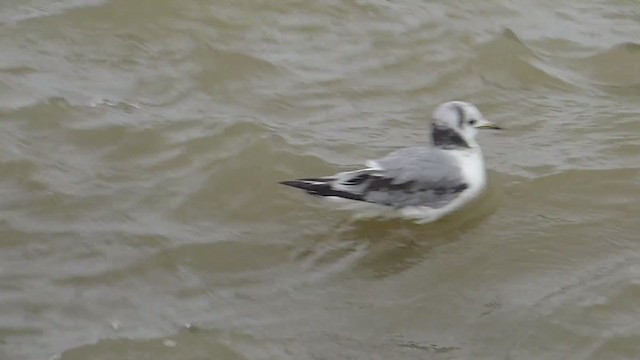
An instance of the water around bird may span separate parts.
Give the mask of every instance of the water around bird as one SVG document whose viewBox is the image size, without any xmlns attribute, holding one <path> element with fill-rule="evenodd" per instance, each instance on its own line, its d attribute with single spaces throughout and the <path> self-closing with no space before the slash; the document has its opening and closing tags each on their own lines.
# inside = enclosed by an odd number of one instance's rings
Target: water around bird
<svg viewBox="0 0 640 360">
<path fill-rule="evenodd" d="M 387 359 L 637 359 L 640 355 L 640 147 L 640 6 L 633 1 L 470 1 L 369 0 L 320 2 L 288 0 L 136 0 L 7 0 L 0 8 L 0 359 Z M 281 180 L 346 170 L 398 148 L 425 143 L 428 117 L 436 104 L 458 98 L 476 103 L 485 116 L 508 130 L 479 135 L 489 173 L 489 187 L 482 199 L 456 216 L 426 227 L 400 220 L 358 221 L 276 183 Z"/>
</svg>

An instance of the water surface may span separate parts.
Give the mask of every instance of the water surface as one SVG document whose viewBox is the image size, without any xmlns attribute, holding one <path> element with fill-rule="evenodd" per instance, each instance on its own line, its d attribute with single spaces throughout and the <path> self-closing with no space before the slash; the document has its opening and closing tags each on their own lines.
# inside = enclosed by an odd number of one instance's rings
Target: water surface
<svg viewBox="0 0 640 360">
<path fill-rule="evenodd" d="M 445 1 L 143 0 L 6 0 L 0 8 L 0 359 L 628 359 L 640 359 L 640 174 L 638 138 L 640 131 L 640 6 L 634 1 L 601 0 L 571 1 Z M 483 133 L 480 138 L 489 168 L 490 186 L 482 200 L 457 215 L 427 227 L 399 220 L 359 221 L 276 183 L 280 180 L 345 170 L 400 147 L 425 143 L 428 116 L 437 103 L 455 98 L 475 102 L 487 117 L 509 129 L 501 133 Z"/>
</svg>

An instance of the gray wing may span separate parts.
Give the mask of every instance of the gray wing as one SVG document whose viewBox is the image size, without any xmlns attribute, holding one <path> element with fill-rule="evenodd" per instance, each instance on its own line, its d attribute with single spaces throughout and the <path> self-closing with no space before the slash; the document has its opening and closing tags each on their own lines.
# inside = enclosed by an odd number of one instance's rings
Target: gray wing
<svg viewBox="0 0 640 360">
<path fill-rule="evenodd" d="M 357 179 L 351 179 L 351 184 L 361 179 L 362 185 L 360 190 L 364 201 L 378 203 L 396 207 L 415 206 L 428 206 L 434 208 L 441 208 L 456 198 L 468 187 L 454 158 L 442 150 L 425 147 L 412 147 L 398 150 L 381 159 L 369 161 L 368 164 L 373 171 L 362 175 Z"/>
<path fill-rule="evenodd" d="M 367 162 L 368 168 L 354 171 L 340 173 L 327 177 L 300 179 L 280 182 L 283 184 L 304 190 L 308 193 L 316 196 L 337 197 L 380 204 L 400 208 L 408 206 L 428 206 L 434 208 L 443 207 L 456 198 L 468 187 L 454 158 L 442 150 L 424 147 L 412 147 L 398 150 L 379 160 L 372 160 Z"/>
</svg>

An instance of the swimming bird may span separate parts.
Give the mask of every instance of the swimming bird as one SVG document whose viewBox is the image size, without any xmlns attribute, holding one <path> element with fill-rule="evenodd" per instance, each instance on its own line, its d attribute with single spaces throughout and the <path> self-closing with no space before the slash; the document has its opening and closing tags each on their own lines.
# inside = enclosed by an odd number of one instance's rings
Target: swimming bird
<svg viewBox="0 0 640 360">
<path fill-rule="evenodd" d="M 431 138 L 431 145 L 404 148 L 394 151 L 381 159 L 365 161 L 366 167 L 358 170 L 343 172 L 330 176 L 299 179 L 279 182 L 281 184 L 304 190 L 308 194 L 341 201 L 349 210 L 360 210 L 364 217 L 387 215 L 396 215 L 421 223 L 433 222 L 459 209 L 482 193 L 486 185 L 486 172 L 482 152 L 476 140 L 478 129 L 501 129 L 500 127 L 487 120 L 475 105 L 462 101 L 451 101 L 438 105 L 433 112 L 430 132 Z"/>
</svg>

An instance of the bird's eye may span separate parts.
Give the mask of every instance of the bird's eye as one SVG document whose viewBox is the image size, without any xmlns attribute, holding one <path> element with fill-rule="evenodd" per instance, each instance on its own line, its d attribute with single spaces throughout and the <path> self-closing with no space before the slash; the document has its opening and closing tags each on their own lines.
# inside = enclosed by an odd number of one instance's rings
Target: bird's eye
<svg viewBox="0 0 640 360">
<path fill-rule="evenodd" d="M 478 120 L 472 119 L 468 121 L 469 124 L 473 126 L 474 125 L 478 122 L 476 121 Z"/>
</svg>

